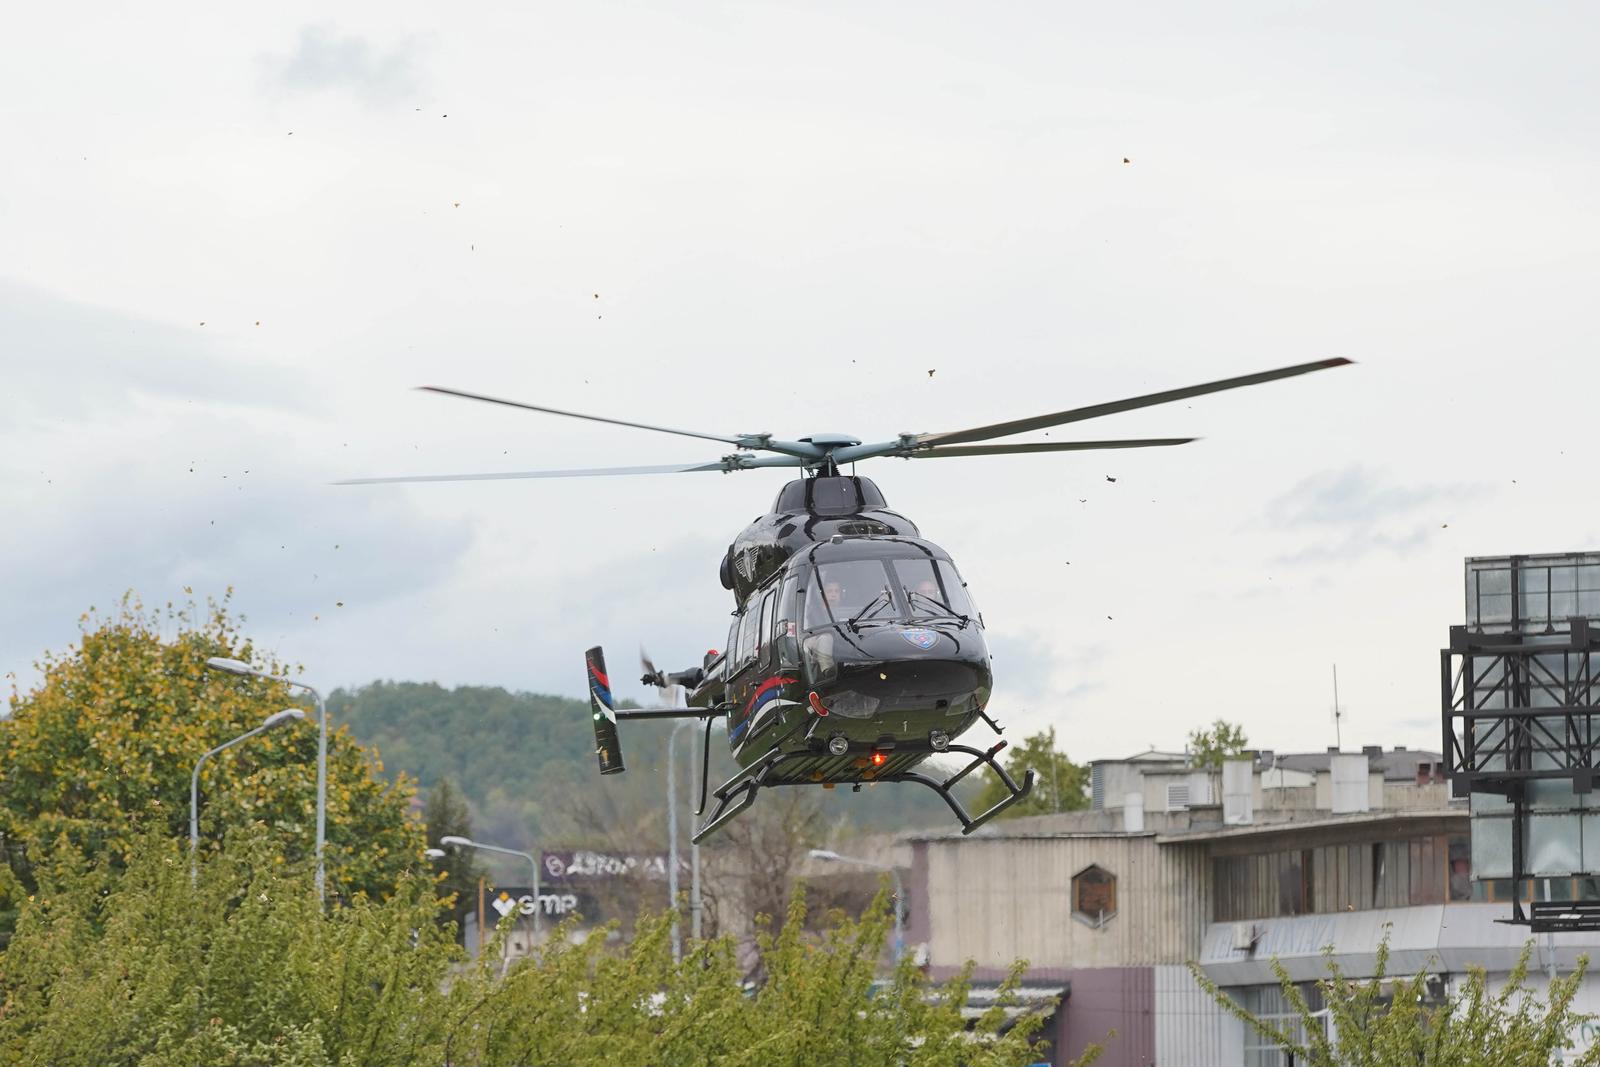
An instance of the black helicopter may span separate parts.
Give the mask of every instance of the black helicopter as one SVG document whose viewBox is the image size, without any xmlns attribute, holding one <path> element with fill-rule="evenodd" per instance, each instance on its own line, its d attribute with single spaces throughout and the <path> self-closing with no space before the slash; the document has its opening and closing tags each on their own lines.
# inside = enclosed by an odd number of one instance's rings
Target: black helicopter
<svg viewBox="0 0 1600 1067">
<path fill-rule="evenodd" d="M 626 719 L 698 718 L 705 721 L 698 816 L 706 815 L 712 724 L 722 720 L 739 772 L 712 791 L 716 806 L 693 836 L 699 843 L 751 805 L 762 787 L 915 782 L 940 794 L 968 834 L 1031 792 L 1035 776 L 1029 769 L 1019 785 L 996 758 L 1007 742 L 980 749 L 956 742 L 980 718 L 999 735 L 1003 729 L 986 712 L 994 682 L 982 618 L 950 556 L 889 505 L 871 479 L 841 474 L 841 465 L 884 456 L 918 459 L 1167 446 L 1189 443 L 1193 437 L 985 444 L 998 438 L 1346 365 L 1349 359 L 1333 358 L 1117 401 L 958 431 L 912 434 L 870 443 L 837 432 L 784 441 L 768 433 L 727 436 L 642 424 L 431 386 L 428 391 L 522 409 L 716 441 L 737 449 L 708 463 L 585 469 L 358 479 L 339 484 L 511 479 L 797 468 L 806 475 L 782 487 L 770 511 L 739 534 L 721 560 L 720 581 L 735 596 L 734 618 L 723 651 L 708 653 L 701 665 L 682 672 L 662 673 L 643 654 L 644 677 L 673 707 L 617 709 L 601 648 L 587 650 L 586 665 L 599 769 L 603 775 L 625 771 L 617 724 Z M 982 766 L 995 773 L 1008 795 L 975 817 L 967 812 L 951 787 Z M 964 757 L 959 770 L 929 774 L 928 758 L 942 752 Z"/>
</svg>

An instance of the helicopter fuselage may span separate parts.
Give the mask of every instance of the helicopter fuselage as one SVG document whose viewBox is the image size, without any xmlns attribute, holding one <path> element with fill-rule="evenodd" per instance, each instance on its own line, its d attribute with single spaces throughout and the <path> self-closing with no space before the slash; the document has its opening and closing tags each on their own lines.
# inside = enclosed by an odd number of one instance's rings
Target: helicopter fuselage
<svg viewBox="0 0 1600 1067">
<path fill-rule="evenodd" d="M 690 705 L 725 707 L 728 742 L 737 761 L 745 768 L 783 753 L 767 774 L 766 784 L 866 782 L 909 770 L 965 731 L 982 714 L 993 686 L 982 620 L 947 552 L 919 535 L 914 523 L 886 507 L 876 487 L 868 479 L 835 476 L 788 483 L 772 513 L 757 519 L 736 539 L 723 560 L 723 577 L 738 601 L 724 650 L 706 664 L 704 678 L 690 694 Z"/>
</svg>

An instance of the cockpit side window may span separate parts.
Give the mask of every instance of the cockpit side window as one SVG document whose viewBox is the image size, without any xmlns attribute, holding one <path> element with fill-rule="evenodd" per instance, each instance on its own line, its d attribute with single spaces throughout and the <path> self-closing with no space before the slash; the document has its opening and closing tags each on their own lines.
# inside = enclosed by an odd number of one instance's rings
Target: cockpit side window
<svg viewBox="0 0 1600 1067">
<path fill-rule="evenodd" d="M 799 666 L 798 620 L 800 612 L 799 596 L 800 592 L 800 581 L 792 574 L 784 580 L 773 613 L 775 617 L 772 639 L 776 653 L 775 669 L 792 670 Z"/>
</svg>

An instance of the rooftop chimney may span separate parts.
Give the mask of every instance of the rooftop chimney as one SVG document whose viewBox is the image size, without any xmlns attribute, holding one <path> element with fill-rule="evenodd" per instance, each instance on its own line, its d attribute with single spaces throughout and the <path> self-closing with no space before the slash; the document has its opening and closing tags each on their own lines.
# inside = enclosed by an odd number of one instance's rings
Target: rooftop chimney
<svg viewBox="0 0 1600 1067">
<path fill-rule="evenodd" d="M 1363 747 L 1362 751 L 1369 759 L 1381 757 L 1383 753 L 1383 747 L 1380 745 L 1367 745 Z"/>
<path fill-rule="evenodd" d="M 1368 757 L 1364 753 L 1337 756 L 1330 761 L 1331 792 L 1332 812 L 1336 814 L 1357 813 L 1369 810 L 1368 782 L 1369 768 Z"/>
</svg>

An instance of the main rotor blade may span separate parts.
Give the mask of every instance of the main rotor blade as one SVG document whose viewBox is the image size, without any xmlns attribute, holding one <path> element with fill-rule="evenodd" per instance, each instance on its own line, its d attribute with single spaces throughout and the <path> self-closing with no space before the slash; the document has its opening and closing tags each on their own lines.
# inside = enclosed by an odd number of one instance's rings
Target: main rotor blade
<svg viewBox="0 0 1600 1067">
<path fill-rule="evenodd" d="M 939 446 L 989 440 L 1014 434 L 1166 403 L 1201 395 L 1253 385 L 1350 364 L 1351 359 L 1333 358 L 1137 397 L 958 431 L 918 435 L 917 444 Z"/>
<path fill-rule="evenodd" d="M 331 484 L 348 485 L 531 479 L 600 476 L 614 476 L 726 470 L 731 468 L 719 461 L 711 463 L 578 469 L 385 477 L 346 479 Z"/>
<path fill-rule="evenodd" d="M 658 426 L 607 417 L 584 414 L 437 386 L 420 386 L 419 390 L 538 412 L 702 439 L 737 445 L 744 445 L 747 439 L 733 436 L 725 436 Z"/>
<path fill-rule="evenodd" d="M 1192 442 L 1198 438 L 1163 438 L 1066 442 L 1028 443 L 970 446 L 939 446 L 907 453 L 913 459 L 1009 454 L 1176 446 Z"/>
</svg>

